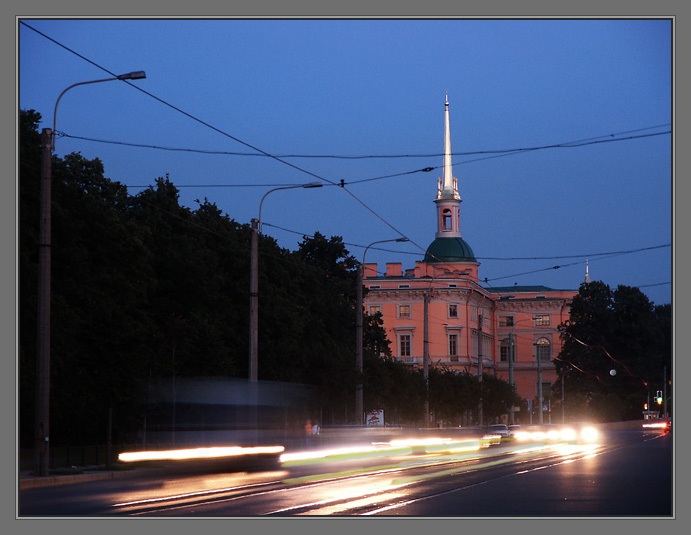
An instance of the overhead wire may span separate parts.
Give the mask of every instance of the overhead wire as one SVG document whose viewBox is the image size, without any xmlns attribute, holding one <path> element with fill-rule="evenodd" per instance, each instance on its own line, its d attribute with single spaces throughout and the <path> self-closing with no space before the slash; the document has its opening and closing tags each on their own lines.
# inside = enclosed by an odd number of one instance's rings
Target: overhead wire
<svg viewBox="0 0 691 535">
<path fill-rule="evenodd" d="M 542 260 L 578 258 L 583 259 L 592 258 L 596 261 L 618 256 L 659 249 L 662 248 L 671 247 L 671 244 L 660 245 L 620 251 L 557 256 L 547 257 L 514 257 L 508 258 L 486 257 L 477 257 L 478 260 L 505 260 L 509 261 L 528 260 Z M 568 267 L 581 264 L 581 262 L 571 262 L 573 263 L 564 264 L 516 274 L 493 278 L 486 278 L 480 281 L 491 287 L 493 286 L 488 282 L 509 278 Z M 292 230 L 290 229 L 269 223 L 262 223 L 262 225 L 272 227 L 287 232 L 303 236 L 309 236 L 309 234 Z M 394 251 L 389 249 L 378 247 L 372 247 L 372 249 L 384 252 L 395 252 L 396 254 L 411 255 L 416 255 L 420 253 L 405 251 Z M 640 288 L 644 287 L 670 284 L 670 282 L 636 286 Z M 358 244 L 344 242 L 344 244 L 353 247 L 365 248 L 366 246 Z"/>
<path fill-rule="evenodd" d="M 126 80 L 122 80 L 130 86 L 153 99 L 204 126 L 230 139 L 298 171 L 333 185 L 336 185 L 336 182 L 302 168 L 273 155 L 238 138 L 202 120 L 164 100 L 134 84 L 130 83 Z M 378 214 L 354 194 L 345 188 L 344 180 L 341 180 L 339 185 L 345 191 L 357 202 L 368 211 L 403 238 L 408 239 L 407 236 Z M 112 76 L 117 77 L 115 74 L 101 66 L 30 26 L 22 21 L 19 22 L 23 24 L 28 28 L 48 39 L 59 46 L 83 59 Z M 422 248 L 411 240 L 408 240 L 418 247 Z"/>
<path fill-rule="evenodd" d="M 411 239 L 381 216 L 347 188 L 345 182 L 342 178 L 339 183 L 286 161 L 287 157 L 300 157 L 300 155 L 287 155 L 280 157 L 269 153 L 242 140 L 204 121 L 134 84 L 126 80 L 121 80 L 130 86 L 153 99 L 196 122 L 264 156 L 332 185 L 338 185 L 360 205 L 401 237 L 406 239 L 420 250 L 425 251 L 423 247 Z M 610 134 L 608 139 L 601 139 L 606 136 L 537 147 L 510 149 L 499 151 L 484 151 L 465 154 L 494 154 L 490 156 L 472 161 L 499 157 L 532 151 L 554 148 L 572 148 L 586 145 L 661 135 L 671 133 L 667 132 L 648 134 L 626 138 L 614 138 L 618 135 L 637 132 L 668 125 L 657 126 L 628 131 L 620 134 Z M 112 76 L 117 78 L 117 75 L 40 31 L 20 20 L 19 23 L 64 49 Z M 349 182 L 348 185 L 421 172 L 428 172 L 444 166 L 438 166 L 414 170 L 395 174 Z M 526 274 L 553 269 L 559 269 L 565 265 L 541 269 Z M 400 155 L 396 157 L 426 157 L 423 155 L 417 156 L 413 155 L 407 156 Z M 491 279 L 498 280 L 512 276 Z M 366 156 L 357 156 L 352 158 L 363 158 Z M 385 156 L 367 156 L 371 157 L 387 157 Z M 460 164 L 471 163 L 466 161 Z M 490 280 L 485 278 L 486 283 Z"/>
<path fill-rule="evenodd" d="M 57 136 L 104 144 L 108 144 L 175 152 L 188 152 L 212 155 L 239 156 L 244 157 L 270 157 L 304 159 L 343 159 L 347 160 L 378 159 L 434 158 L 443 157 L 444 153 L 412 154 L 382 154 L 360 155 L 318 154 L 282 154 L 270 155 L 263 153 L 251 152 L 242 152 L 174 147 L 167 147 L 156 145 L 100 139 L 70 134 L 63 132 L 57 132 Z M 458 152 L 452 152 L 450 156 L 499 155 L 507 155 L 557 148 L 574 148 L 594 144 L 616 142 L 670 134 L 672 130 L 623 138 L 615 137 L 630 133 L 671 126 L 667 123 L 633 130 L 603 135 L 586 139 L 532 147 Z"/>
<path fill-rule="evenodd" d="M 384 159 L 442 157 L 444 154 L 424 155 L 381 155 L 359 156 L 331 155 L 271 155 L 263 153 L 244 153 L 196 149 L 174 148 L 132 143 L 102 140 L 68 134 L 61 131 L 58 136 L 100 143 L 179 152 L 190 152 L 214 155 L 270 157 L 282 161 L 288 158 L 311 158 L 356 159 L 375 158 Z M 556 144 L 526 148 L 452 153 L 452 156 L 465 156 L 479 154 L 493 154 L 493 156 L 469 160 L 452 162 L 452 165 L 463 165 L 483 160 L 535 151 L 558 148 L 572 148 L 601 143 L 617 142 L 668 134 L 672 131 L 665 131 L 656 133 L 623 138 L 605 139 L 600 138 L 617 136 L 627 132 L 600 136 L 591 140 L 574 141 Z M 344 185 L 349 185 L 400 177 L 423 172 L 430 172 L 442 168 L 442 164 L 385 175 L 350 181 L 344 181 Z M 182 185 L 178 187 L 246 187 L 251 185 L 222 184 L 210 185 Z M 636 131 L 659 128 L 659 125 L 635 130 Z M 341 185 L 332 181 L 330 185 Z M 128 186 L 135 188 L 147 186 Z M 326 179 L 313 175 L 318 178 Z"/>
</svg>

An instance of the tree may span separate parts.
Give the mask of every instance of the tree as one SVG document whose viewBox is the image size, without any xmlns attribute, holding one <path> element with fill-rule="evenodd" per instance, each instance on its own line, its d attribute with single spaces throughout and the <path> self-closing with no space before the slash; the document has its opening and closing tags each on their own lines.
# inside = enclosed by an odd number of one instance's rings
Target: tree
<svg viewBox="0 0 691 535">
<path fill-rule="evenodd" d="M 507 381 L 494 375 L 484 373 L 481 384 L 483 406 L 482 404 L 484 418 L 490 421 L 497 419 L 501 416 L 508 413 L 511 407 L 521 404 L 521 398 L 517 393 L 514 386 Z"/>
<path fill-rule="evenodd" d="M 207 199 L 197 202 L 196 210 L 180 205 L 179 192 L 168 176 L 156 178 L 155 185 L 131 196 L 122 182 L 106 178 L 103 162 L 74 153 L 53 158 L 53 241 L 51 360 L 51 444 L 56 445 L 104 443 L 111 409 L 114 441 L 141 427 L 147 401 L 147 385 L 155 380 L 183 377 L 248 377 L 250 226 L 233 220 Z M 314 409 L 324 424 L 354 421 L 355 387 L 361 378 L 355 364 L 355 303 L 357 262 L 338 237 L 327 238 L 317 232 L 312 238 L 305 237 L 296 252 L 281 248 L 274 239 L 260 234 L 259 286 L 262 298 L 259 310 L 259 379 L 312 385 Z M 19 339 L 20 429 L 22 446 L 33 444 L 35 385 L 40 160 L 40 115 L 33 111 L 20 111 L 20 251 L 20 334 Z M 381 317 L 366 317 L 364 335 L 366 408 L 386 408 L 388 416 L 399 422 L 421 421 L 425 390 L 422 372 L 392 359 Z"/>
<path fill-rule="evenodd" d="M 19 393 L 20 437 L 22 441 L 22 447 L 29 447 L 33 442 L 34 411 L 35 407 L 36 344 L 37 328 L 36 320 L 38 293 L 39 214 L 40 203 L 41 135 L 37 130 L 42 116 L 34 111 L 21 110 L 19 118 L 19 267 L 19 364 Z"/>
<path fill-rule="evenodd" d="M 557 372 L 564 377 L 566 401 L 571 410 L 579 410 L 583 416 L 604 420 L 639 419 L 647 393 L 645 384 L 651 381 L 661 381 L 664 368 L 670 362 L 671 348 L 667 343 L 670 324 L 666 323 L 663 308 L 658 315 L 648 299 L 639 289 L 621 285 L 614 291 L 601 281 L 582 284 L 573 301 L 569 320 L 561 325 L 563 345 L 561 353 L 555 360 Z M 561 385 L 558 381 L 554 386 L 555 393 L 561 394 Z"/>
</svg>

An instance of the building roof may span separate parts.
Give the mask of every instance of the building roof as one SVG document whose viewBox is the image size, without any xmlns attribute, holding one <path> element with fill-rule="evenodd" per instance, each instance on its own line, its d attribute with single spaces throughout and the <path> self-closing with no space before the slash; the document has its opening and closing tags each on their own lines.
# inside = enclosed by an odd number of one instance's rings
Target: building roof
<svg viewBox="0 0 691 535">
<path fill-rule="evenodd" d="M 515 285 L 511 286 L 497 287 L 486 288 L 490 292 L 496 292 L 501 293 L 514 291 L 525 292 L 534 292 L 553 291 L 553 289 L 542 285 L 536 285 L 524 286 Z"/>
<path fill-rule="evenodd" d="M 471 247 L 460 237 L 444 237 L 442 238 L 436 238 L 428 247 L 423 261 L 426 263 L 452 262 L 477 262 Z"/>
<path fill-rule="evenodd" d="M 561 292 L 576 292 L 576 290 L 568 289 L 556 289 L 540 285 L 527 285 L 523 286 L 517 285 L 512 286 L 496 287 L 484 288 L 491 293 L 538 293 Z"/>
</svg>

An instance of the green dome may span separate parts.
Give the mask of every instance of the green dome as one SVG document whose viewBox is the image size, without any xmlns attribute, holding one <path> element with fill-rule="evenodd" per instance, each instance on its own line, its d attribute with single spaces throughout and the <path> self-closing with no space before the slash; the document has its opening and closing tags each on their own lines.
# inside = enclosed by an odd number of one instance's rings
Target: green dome
<svg viewBox="0 0 691 535">
<path fill-rule="evenodd" d="M 469 245 L 461 238 L 454 237 L 449 237 L 445 238 L 438 238 L 433 241 L 427 249 L 424 259 L 424 263 L 455 262 L 477 262 L 473 252 Z"/>
</svg>

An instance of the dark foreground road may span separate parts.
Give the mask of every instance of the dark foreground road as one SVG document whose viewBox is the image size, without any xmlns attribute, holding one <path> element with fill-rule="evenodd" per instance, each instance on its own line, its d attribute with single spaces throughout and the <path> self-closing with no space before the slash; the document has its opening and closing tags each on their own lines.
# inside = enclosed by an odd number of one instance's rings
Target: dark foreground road
<svg viewBox="0 0 691 535">
<path fill-rule="evenodd" d="M 673 515 L 672 462 L 672 435 L 637 430 L 607 431 L 593 444 L 506 443 L 474 451 L 434 452 L 417 449 L 413 454 L 336 456 L 321 460 L 287 463 L 266 470 L 225 472 L 217 470 L 181 471 L 161 471 L 123 480 L 113 480 L 22 490 L 19 495 L 19 517 L 93 517 L 116 516 L 177 517 L 341 516 L 488 517 L 669 517 Z"/>
</svg>

